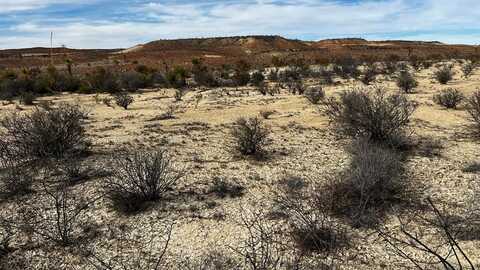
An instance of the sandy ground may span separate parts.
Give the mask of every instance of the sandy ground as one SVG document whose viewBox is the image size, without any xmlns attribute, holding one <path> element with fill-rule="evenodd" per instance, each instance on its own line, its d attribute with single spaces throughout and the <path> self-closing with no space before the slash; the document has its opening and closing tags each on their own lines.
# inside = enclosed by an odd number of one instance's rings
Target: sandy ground
<svg viewBox="0 0 480 270">
<path fill-rule="evenodd" d="M 125 216 L 112 210 L 106 200 L 98 201 L 88 212 L 89 224 L 96 224 L 101 234 L 89 242 L 93 246 L 100 247 L 107 237 L 108 225 L 116 226 L 121 224 L 140 232 L 149 226 L 156 233 L 164 222 L 175 222 L 170 249 L 170 253 L 197 256 L 213 249 L 226 249 L 230 246 L 238 245 L 243 233 L 238 223 L 244 209 L 258 209 L 271 207 L 271 192 L 278 188 L 278 182 L 284 175 L 295 175 L 310 181 L 321 181 L 326 176 L 341 170 L 349 162 L 343 146 L 349 141 L 336 136 L 328 124 L 328 120 L 321 112 L 320 106 L 311 105 L 305 98 L 284 92 L 273 97 L 261 95 L 251 88 L 231 89 L 220 88 L 201 92 L 202 98 L 196 107 L 197 92 L 189 92 L 180 103 L 174 101 L 173 90 L 163 89 L 144 91 L 133 95 L 136 100 L 127 111 L 117 107 L 112 108 L 95 101 L 95 95 L 67 94 L 41 98 L 56 103 L 64 102 L 80 104 L 89 111 L 88 133 L 92 135 L 94 156 L 85 163 L 95 163 L 122 147 L 143 148 L 151 149 L 168 146 L 178 165 L 189 171 L 178 187 L 179 192 L 169 201 L 153 204 L 146 212 L 132 216 Z M 420 84 L 415 93 L 407 96 L 420 104 L 411 127 L 415 138 L 425 141 L 440 141 L 442 146 L 436 155 L 416 154 L 409 158 L 407 166 L 413 178 L 429 187 L 428 194 L 439 202 L 450 205 L 465 203 L 471 195 L 472 189 L 479 184 L 479 175 L 462 172 L 463 168 L 473 161 L 478 161 L 480 150 L 480 142 L 465 133 L 469 124 L 468 115 L 462 107 L 457 110 L 446 110 L 433 103 L 432 96 L 441 90 L 453 86 L 467 95 L 480 88 L 480 74 L 478 70 L 470 79 L 462 79 L 458 70 L 453 81 L 444 87 L 432 80 L 432 68 L 416 74 Z M 257 116 L 261 110 L 274 110 L 275 114 L 264 122 L 272 128 L 272 144 L 268 149 L 272 156 L 267 162 L 240 158 L 232 154 L 227 147 L 231 122 L 242 116 Z M 358 235 L 357 244 L 347 252 L 345 268 L 356 269 L 399 269 L 398 265 L 392 264 L 392 255 L 386 252 L 385 245 L 367 230 L 353 230 Z M 34 259 L 29 266 L 33 269 L 84 269 L 78 255 L 47 246 L 34 247 L 26 251 L 18 251 L 21 257 Z M 206 193 L 216 176 L 241 184 L 247 189 L 243 197 L 221 199 Z M 102 179 L 93 179 L 76 188 L 86 198 L 93 197 L 98 194 Z M 341 85 L 324 87 L 328 96 L 334 95 L 345 89 L 355 86 L 362 86 L 360 82 L 344 81 Z M 472 256 L 475 263 L 480 264 L 479 241 L 463 241 L 465 248 Z M 0 114 L 32 109 L 22 105 L 11 104 L 0 106 Z M 175 118 L 170 120 L 155 120 L 172 105 L 176 106 Z M 393 91 L 398 91 L 393 80 L 379 76 L 377 83 Z M 4 212 L 15 211 L 16 202 L 3 202 Z M 52 254 L 62 254 L 57 257 L 63 264 L 50 258 Z"/>
</svg>

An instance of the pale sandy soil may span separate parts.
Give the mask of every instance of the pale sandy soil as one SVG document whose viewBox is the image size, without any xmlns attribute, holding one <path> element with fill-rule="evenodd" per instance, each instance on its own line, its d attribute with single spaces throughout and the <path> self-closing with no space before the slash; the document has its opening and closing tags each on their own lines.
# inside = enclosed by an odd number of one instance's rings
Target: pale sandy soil
<svg viewBox="0 0 480 270">
<path fill-rule="evenodd" d="M 326 175 L 332 175 L 348 164 L 348 156 L 343 149 L 349 140 L 340 138 L 333 132 L 319 106 L 312 105 L 304 97 L 291 95 L 285 92 L 273 97 L 265 97 L 249 87 L 240 89 L 214 89 L 201 93 L 202 98 L 196 108 L 195 103 L 197 92 L 188 93 L 181 102 L 174 102 L 173 90 L 164 89 L 133 94 L 135 101 L 128 110 L 108 107 L 95 101 L 94 95 L 68 94 L 42 98 L 56 103 L 65 102 L 80 104 L 89 111 L 88 130 L 93 139 L 94 156 L 85 162 L 98 163 L 109 154 L 115 155 L 117 149 L 122 147 L 143 148 L 154 148 L 168 146 L 178 165 L 189 171 L 178 187 L 179 191 L 171 200 L 154 204 L 146 212 L 133 216 L 125 216 L 117 213 L 108 207 L 108 200 L 99 201 L 88 212 L 89 220 L 98 226 L 102 234 L 90 241 L 92 246 L 99 246 L 107 236 L 107 225 L 125 225 L 139 231 L 151 224 L 155 231 L 165 221 L 175 222 L 170 250 L 171 254 L 188 254 L 196 256 L 214 249 L 226 249 L 239 244 L 243 231 L 238 225 L 243 209 L 271 207 L 271 191 L 277 189 L 279 179 L 288 174 L 298 176 L 310 181 L 322 181 Z M 412 126 L 414 137 L 422 141 L 440 141 L 443 147 L 437 155 L 428 156 L 420 153 L 410 156 L 407 166 L 413 178 L 429 187 L 428 194 L 443 204 L 465 203 L 469 198 L 473 188 L 479 184 L 479 175 L 466 173 L 461 170 L 470 163 L 479 159 L 480 141 L 467 134 L 469 122 L 467 113 L 461 108 L 457 110 L 446 110 L 433 103 L 432 96 L 440 90 L 449 87 L 454 87 L 468 95 L 480 87 L 480 71 L 467 80 L 461 78 L 459 70 L 452 82 L 445 87 L 431 80 L 433 68 L 416 74 L 420 83 L 415 93 L 407 96 L 420 104 L 414 116 Z M 274 143 L 268 149 L 273 157 L 267 161 L 256 161 L 235 156 L 228 150 L 229 127 L 234 120 L 242 116 L 257 116 L 260 110 L 273 110 L 277 112 L 265 123 L 274 130 L 271 137 Z M 399 269 L 398 265 L 392 265 L 392 255 L 386 252 L 385 246 L 371 231 L 352 229 L 357 236 L 356 242 L 343 258 L 350 258 L 344 268 L 357 269 Z M 22 252 L 21 257 L 34 258 L 30 269 L 84 269 L 78 256 L 48 245 Z M 220 199 L 206 193 L 214 177 L 222 177 L 241 184 L 247 189 L 244 197 Z M 77 188 L 87 198 L 97 195 L 102 179 L 94 179 Z M 478 241 L 464 241 L 463 245 L 476 264 L 480 264 L 480 246 Z M 324 87 L 329 97 L 352 86 L 362 86 L 359 82 L 345 81 L 341 85 Z M 157 121 L 153 119 L 160 115 L 172 104 L 179 106 L 174 119 Z M 0 106 L 0 115 L 19 109 L 30 110 L 23 105 L 12 104 Z M 379 77 L 377 82 L 392 91 L 397 91 L 394 81 Z M 2 203 L 3 212 L 15 211 L 15 202 Z M 45 255 L 62 254 L 58 258 L 66 264 L 62 265 Z"/>
</svg>

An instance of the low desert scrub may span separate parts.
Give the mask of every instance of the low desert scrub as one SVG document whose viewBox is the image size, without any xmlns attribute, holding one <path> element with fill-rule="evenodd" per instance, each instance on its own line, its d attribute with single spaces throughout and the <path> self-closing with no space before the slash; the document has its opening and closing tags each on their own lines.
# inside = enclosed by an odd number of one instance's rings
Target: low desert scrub
<svg viewBox="0 0 480 270">
<path fill-rule="evenodd" d="M 34 180 L 34 176 L 35 172 L 34 169 L 27 166 L 22 166 L 11 161 L 10 159 L 6 158 L 5 159 L 0 157 L 0 195 L 8 196 L 13 196 L 25 194 L 30 192 L 32 184 Z"/>
<path fill-rule="evenodd" d="M 402 70 L 399 75 L 396 82 L 398 87 L 403 91 L 406 93 L 411 93 L 418 85 L 418 83 L 412 74 L 405 70 Z"/>
<path fill-rule="evenodd" d="M 447 65 L 444 65 L 436 71 L 434 73 L 434 78 L 441 84 L 446 84 L 453 79 L 453 76 L 454 74 L 451 67 Z"/>
<path fill-rule="evenodd" d="M 453 88 L 449 88 L 444 90 L 434 96 L 434 102 L 448 109 L 456 109 L 459 104 L 465 99 L 465 96 L 458 90 Z"/>
<path fill-rule="evenodd" d="M 14 234 L 13 230 L 12 230 L 11 226 L 0 221 L 0 261 L 1 261 L 3 257 L 7 256 L 7 255 L 15 250 L 11 245 L 11 241 Z"/>
<path fill-rule="evenodd" d="M 355 226 L 369 226 L 376 225 L 383 218 L 386 211 L 396 204 L 406 201 L 411 198 L 408 182 L 403 175 L 404 170 L 401 158 L 395 151 L 385 147 L 370 143 L 365 140 L 358 140 L 353 143 L 349 150 L 351 156 L 351 160 L 349 166 L 345 170 L 334 177 L 331 180 L 318 195 L 318 201 L 319 207 L 330 209 L 332 213 L 338 216 L 345 217 Z"/>
<path fill-rule="evenodd" d="M 187 92 L 183 89 L 176 89 L 174 95 L 175 101 L 178 102 L 182 101 L 183 97 L 186 93 Z"/>
<path fill-rule="evenodd" d="M 85 250 L 83 253 L 85 262 L 94 269 L 99 270 L 152 270 L 169 269 L 168 252 L 173 230 L 173 224 L 166 225 L 162 224 L 162 226 L 157 226 L 141 230 L 143 235 L 134 234 L 127 230 L 110 227 L 109 229 L 116 237 L 116 241 L 112 242 L 103 242 Z M 145 235 L 146 231 L 152 236 Z"/>
<path fill-rule="evenodd" d="M 307 89 L 304 94 L 305 98 L 311 102 L 313 104 L 317 104 L 322 100 L 325 98 L 325 93 L 322 87 L 311 87 Z"/>
<path fill-rule="evenodd" d="M 0 147 L 3 146 L 7 154 L 12 158 L 26 160 L 48 158 L 61 158 L 85 152 L 89 147 L 90 143 L 83 124 L 88 114 L 78 106 L 63 104 L 58 107 L 49 109 L 35 108 L 32 113 L 22 114 L 13 114 L 4 118 L 0 122 Z"/>
<path fill-rule="evenodd" d="M 230 198 L 234 198 L 243 196 L 245 188 L 241 185 L 238 184 L 219 177 L 215 177 L 213 180 L 213 184 L 209 190 L 209 193 L 213 193 L 217 196 L 221 198 L 230 197 Z"/>
<path fill-rule="evenodd" d="M 90 89 L 100 92 L 105 91 L 105 92 L 114 93 L 120 91 L 120 86 L 118 83 L 117 75 L 110 71 L 102 67 L 98 67 L 91 73 L 87 74 L 86 79 Z"/>
<path fill-rule="evenodd" d="M 253 117 L 251 118 L 240 118 L 236 120 L 230 132 L 233 140 L 233 148 L 238 151 L 243 155 L 261 155 L 264 151 L 264 147 L 269 143 L 269 139 L 270 129 L 265 126 L 261 120 L 257 117 Z"/>
<path fill-rule="evenodd" d="M 263 74 L 261 72 L 257 71 L 257 72 L 252 73 L 250 81 L 254 86 L 258 86 L 262 83 L 263 83 L 265 78 Z"/>
<path fill-rule="evenodd" d="M 462 67 L 462 71 L 464 78 L 469 78 L 472 74 L 477 66 L 475 65 L 477 64 L 470 62 L 472 61 L 467 61 Z"/>
<path fill-rule="evenodd" d="M 126 72 L 119 75 L 119 87 L 125 91 L 135 91 L 142 88 L 146 88 L 153 85 L 153 81 L 150 76 L 152 76 L 144 73 L 138 72 Z M 145 68 L 141 68 L 138 70 L 142 71 L 147 72 L 143 70 Z"/>
<path fill-rule="evenodd" d="M 386 94 L 385 89 L 377 88 L 373 90 L 359 89 L 348 90 L 342 93 L 339 100 L 332 98 L 328 99 L 325 103 L 325 113 L 329 117 L 331 122 L 342 132 L 353 137 L 365 137 L 372 141 L 395 145 L 400 139 L 404 138 L 405 130 L 416 107 L 414 103 L 408 101 L 406 97 L 400 94 Z"/>
<path fill-rule="evenodd" d="M 374 81 L 377 74 L 377 72 L 376 68 L 372 65 L 370 66 L 368 66 L 363 73 L 363 74 L 360 79 L 363 84 L 368 85 L 369 85 Z"/>
<path fill-rule="evenodd" d="M 110 168 L 112 175 L 108 177 L 105 186 L 105 192 L 107 196 L 112 202 L 114 207 L 122 212 L 131 213 L 141 210 L 146 202 L 158 200 L 164 198 L 167 192 L 172 189 L 183 176 L 183 173 L 178 170 L 166 150 L 160 150 L 153 152 L 140 151 L 115 157 L 112 161 L 112 167 Z"/>
<path fill-rule="evenodd" d="M 264 119 L 269 119 L 270 117 L 271 116 L 277 112 L 273 110 L 263 110 L 259 112 L 260 116 Z"/>
<path fill-rule="evenodd" d="M 40 201 L 25 205 L 18 211 L 19 219 L 14 221 L 9 224 L 25 232 L 63 246 L 75 244 L 82 235 L 82 225 L 85 213 L 91 204 L 100 198 L 96 198 L 89 200 L 85 200 L 76 195 L 71 189 L 64 185 L 64 181 L 57 179 L 53 182 L 52 179 L 43 180 L 43 196 Z M 50 173 L 46 172 L 47 177 L 53 177 Z"/>
<path fill-rule="evenodd" d="M 129 105 L 134 102 L 134 98 L 126 92 L 119 92 L 115 94 L 114 95 L 114 99 L 117 105 L 127 110 Z"/>
<path fill-rule="evenodd" d="M 36 98 L 35 94 L 34 94 L 30 92 L 24 92 L 20 97 L 20 99 L 21 103 L 25 105 L 30 106 L 34 105 L 35 100 Z"/>
<path fill-rule="evenodd" d="M 467 103 L 467 110 L 474 124 L 477 126 L 478 130 L 480 130 L 480 90 L 477 90 L 472 96 L 468 98 Z"/>
<path fill-rule="evenodd" d="M 357 78 L 359 75 L 358 64 L 356 60 L 351 57 L 347 57 L 336 60 L 335 63 L 334 68 L 334 72 L 339 76 L 345 79 L 350 78 Z"/>
</svg>

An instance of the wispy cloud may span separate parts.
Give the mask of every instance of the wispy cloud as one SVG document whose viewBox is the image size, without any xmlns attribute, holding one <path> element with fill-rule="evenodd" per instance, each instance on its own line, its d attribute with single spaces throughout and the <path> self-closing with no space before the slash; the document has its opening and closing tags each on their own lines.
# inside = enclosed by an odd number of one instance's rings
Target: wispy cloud
<svg viewBox="0 0 480 270">
<path fill-rule="evenodd" d="M 174 1 L 170 0 L 147 1 L 143 0 L 98 0 L 83 4 L 84 1 L 68 0 L 7 0 L 6 10 L 2 9 L 6 19 L 0 19 L 0 48 L 39 46 L 48 44 L 48 37 L 50 30 L 56 32 L 56 42 L 67 46 L 87 48 L 109 48 L 126 47 L 156 39 L 259 34 L 278 34 L 293 38 L 308 39 L 316 39 L 338 37 L 362 37 L 374 39 L 418 39 L 437 40 L 453 43 L 480 43 L 480 0 L 336 0 L 256 0 L 205 0 L 201 1 L 187 0 Z"/>
</svg>

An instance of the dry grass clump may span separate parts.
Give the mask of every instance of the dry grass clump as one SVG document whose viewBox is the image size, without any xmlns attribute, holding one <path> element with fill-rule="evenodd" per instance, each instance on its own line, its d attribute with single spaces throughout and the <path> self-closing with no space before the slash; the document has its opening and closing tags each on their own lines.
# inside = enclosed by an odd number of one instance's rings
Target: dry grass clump
<svg viewBox="0 0 480 270">
<path fill-rule="evenodd" d="M 47 158 L 63 158 L 67 156 L 72 156 L 86 151 L 89 147 L 90 143 L 83 124 L 88 114 L 78 106 L 63 104 L 58 107 L 49 109 L 35 108 L 32 113 L 22 114 L 13 114 L 4 118 L 0 122 L 0 145 L 11 158 L 25 160 Z"/>
<path fill-rule="evenodd" d="M 405 135 L 405 130 L 416 107 L 416 105 L 400 94 L 394 94 L 388 95 L 384 89 L 377 88 L 372 91 L 365 89 L 355 89 L 342 92 L 339 100 L 332 98 L 328 99 L 325 103 L 325 112 L 332 122 L 341 132 L 354 137 L 365 137 L 372 141 L 385 143 L 393 145 L 399 142 Z"/>
<path fill-rule="evenodd" d="M 184 173 L 176 169 L 175 165 L 166 150 L 161 150 L 153 152 L 138 151 L 131 154 L 127 154 L 114 158 L 110 169 L 112 174 L 107 180 L 105 184 L 105 192 L 108 198 L 112 201 L 114 208 L 126 213 L 132 213 L 141 210 L 146 202 L 153 201 L 163 198 L 169 190 L 171 190 L 184 175 Z"/>
<path fill-rule="evenodd" d="M 449 88 L 444 90 L 434 96 L 434 102 L 448 109 L 456 109 L 459 104 L 465 99 L 465 96 L 458 90 L 453 88 Z"/>
<path fill-rule="evenodd" d="M 261 120 L 257 117 L 247 118 L 239 118 L 234 124 L 230 131 L 233 141 L 233 148 L 238 151 L 243 155 L 260 155 L 264 153 L 264 147 L 269 144 L 269 139 L 270 129 L 265 126 Z"/>
</svg>

